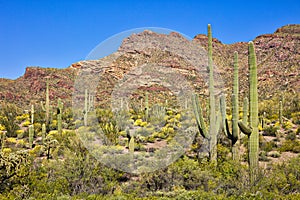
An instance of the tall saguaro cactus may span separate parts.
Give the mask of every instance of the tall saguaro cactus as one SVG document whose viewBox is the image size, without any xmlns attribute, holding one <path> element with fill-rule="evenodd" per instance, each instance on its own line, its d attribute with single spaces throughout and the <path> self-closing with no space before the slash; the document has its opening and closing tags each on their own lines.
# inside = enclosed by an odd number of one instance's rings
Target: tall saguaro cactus
<svg viewBox="0 0 300 200">
<path fill-rule="evenodd" d="M 217 157 L 217 130 L 215 124 L 216 126 L 216 116 L 215 101 L 214 82 L 213 62 L 212 57 L 212 35 L 211 26 L 212 25 L 208 24 L 208 57 L 209 77 L 209 95 L 210 115 L 210 119 L 209 117 L 210 125 L 209 133 L 210 137 L 210 150 L 211 148 L 210 154 L 210 158 L 212 161 L 216 161 Z"/>
<path fill-rule="evenodd" d="M 207 132 L 203 117 L 201 106 L 200 107 L 198 96 L 196 95 L 193 96 L 193 108 L 196 119 L 197 124 L 199 131 L 203 137 L 209 140 L 209 156 L 211 161 L 215 162 L 217 159 L 217 135 L 219 131 L 220 127 L 221 117 L 218 115 L 216 115 L 215 95 L 214 78 L 213 66 L 212 55 L 212 35 L 211 26 L 209 23 L 208 28 L 208 59 L 209 81 L 209 108 L 210 112 L 209 119 L 209 131 Z"/>
<path fill-rule="evenodd" d="M 87 89 L 85 89 L 85 96 L 84 109 L 83 114 L 84 112 L 84 126 L 87 126 L 88 122 L 88 113 L 93 110 L 94 100 L 94 96 L 89 93 Z"/>
<path fill-rule="evenodd" d="M 283 119 L 282 121 L 283 116 L 282 112 L 283 114 L 283 110 L 282 101 L 279 101 L 279 122 L 281 126 L 283 123 Z"/>
<path fill-rule="evenodd" d="M 226 107 L 222 109 L 223 111 L 223 115 L 222 113 L 223 119 L 223 123 L 227 124 L 224 130 L 227 134 L 227 136 L 232 142 L 232 152 L 233 160 L 239 160 L 239 141 L 240 137 L 238 125 L 239 110 L 238 95 L 239 91 L 238 74 L 238 54 L 236 51 L 234 54 L 234 69 L 233 74 L 234 76 L 233 81 L 233 85 L 232 104 L 232 133 L 230 133 L 229 127 L 227 119 L 224 119 L 224 118 L 226 114 L 224 113 L 226 108 Z M 225 105 L 225 101 L 223 96 L 221 103 L 224 107 Z"/>
<path fill-rule="evenodd" d="M 34 124 L 34 111 L 35 113 L 34 109 L 34 105 L 32 105 L 31 108 L 31 124 Z"/>
<path fill-rule="evenodd" d="M 148 92 L 146 92 L 145 97 L 145 109 L 144 107 L 145 111 L 145 121 L 148 121 L 149 119 L 149 104 L 148 100 L 149 102 L 148 98 L 149 94 L 148 96 Z"/>
<path fill-rule="evenodd" d="M 63 102 L 62 104 L 60 97 L 58 100 L 57 115 L 57 127 L 58 133 L 61 137 L 62 135 L 62 116 Z"/>
<path fill-rule="evenodd" d="M 32 148 L 33 144 L 34 133 L 34 129 L 33 125 L 29 125 L 29 147 Z"/>
<path fill-rule="evenodd" d="M 47 79 L 46 84 L 46 98 L 45 107 L 41 101 L 41 106 L 43 110 L 43 111 L 47 112 L 45 114 L 45 121 L 46 125 L 48 125 L 50 121 L 49 119 L 50 113 L 50 107 L 49 92 L 49 83 Z"/>
<path fill-rule="evenodd" d="M 257 87 L 258 83 L 257 78 L 257 70 L 255 50 L 253 42 L 249 42 L 249 55 L 248 60 L 250 75 L 249 79 L 250 83 L 249 92 L 250 105 L 249 103 L 250 111 L 250 115 L 249 126 L 248 126 L 242 122 L 239 122 L 239 126 L 242 132 L 249 136 L 249 140 L 249 162 L 250 174 L 251 184 L 252 182 L 253 184 L 256 179 L 258 171 L 258 159 L 259 143 L 258 124 L 259 126 L 258 109 L 258 92 Z"/>
<path fill-rule="evenodd" d="M 42 143 L 45 144 L 46 134 L 46 125 L 44 124 L 42 124 Z"/>
</svg>

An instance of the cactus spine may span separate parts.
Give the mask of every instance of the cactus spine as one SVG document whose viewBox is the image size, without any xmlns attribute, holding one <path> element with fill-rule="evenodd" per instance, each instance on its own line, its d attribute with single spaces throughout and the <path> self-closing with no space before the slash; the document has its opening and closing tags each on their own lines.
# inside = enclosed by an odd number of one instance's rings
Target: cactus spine
<svg viewBox="0 0 300 200">
<path fill-rule="evenodd" d="M 250 75 L 249 79 L 250 81 L 249 93 L 250 105 L 250 117 L 249 126 L 248 126 L 242 122 L 239 122 L 239 126 L 242 132 L 244 132 L 249 138 L 249 159 L 250 177 L 251 183 L 254 183 L 256 179 L 258 171 L 258 159 L 259 143 L 258 126 L 259 122 L 258 113 L 258 102 L 257 79 L 257 69 L 255 51 L 253 42 L 249 42 L 249 55 L 248 60 Z"/>
<path fill-rule="evenodd" d="M 34 133 L 34 129 L 33 125 L 29 125 L 29 147 L 32 148 L 33 144 Z"/>
<path fill-rule="evenodd" d="M 48 125 L 50 121 L 49 119 L 50 111 L 50 107 L 49 92 L 49 83 L 47 79 L 46 84 L 46 98 L 45 107 L 41 101 L 41 104 L 42 110 L 46 112 L 45 117 L 45 121 L 46 125 Z"/>
<path fill-rule="evenodd" d="M 62 116 L 63 102 L 62 104 L 60 97 L 58 100 L 57 115 L 57 127 L 58 133 L 61 137 L 62 135 Z"/>
<path fill-rule="evenodd" d="M 209 109 L 210 113 L 209 118 L 209 131 L 206 130 L 206 127 L 203 118 L 202 110 L 197 95 L 193 95 L 193 108 L 196 119 L 197 124 L 200 134 L 205 138 L 209 140 L 209 155 L 210 159 L 212 162 L 216 162 L 217 158 L 217 135 L 219 131 L 221 118 L 218 111 L 218 115 L 216 115 L 215 99 L 214 82 L 213 64 L 212 57 L 212 37 L 211 26 L 209 23 L 208 28 L 208 59 L 209 81 Z"/>
</svg>

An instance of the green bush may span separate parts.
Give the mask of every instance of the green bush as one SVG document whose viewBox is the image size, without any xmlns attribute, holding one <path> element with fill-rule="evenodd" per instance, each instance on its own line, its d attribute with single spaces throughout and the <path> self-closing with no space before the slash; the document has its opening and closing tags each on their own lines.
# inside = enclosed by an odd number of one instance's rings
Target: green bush
<svg viewBox="0 0 300 200">
<path fill-rule="evenodd" d="M 280 152 L 288 152 L 288 151 L 296 153 L 300 153 L 300 142 L 296 140 L 295 141 L 287 140 L 286 140 L 279 149 Z"/>
<path fill-rule="evenodd" d="M 286 135 L 285 139 L 288 140 L 294 141 L 296 138 L 296 133 L 292 131 L 291 131 Z"/>
<path fill-rule="evenodd" d="M 263 128 L 263 135 L 266 136 L 271 136 L 276 137 L 277 132 L 279 128 L 275 126 L 270 125 L 272 126 L 267 126 Z"/>
</svg>

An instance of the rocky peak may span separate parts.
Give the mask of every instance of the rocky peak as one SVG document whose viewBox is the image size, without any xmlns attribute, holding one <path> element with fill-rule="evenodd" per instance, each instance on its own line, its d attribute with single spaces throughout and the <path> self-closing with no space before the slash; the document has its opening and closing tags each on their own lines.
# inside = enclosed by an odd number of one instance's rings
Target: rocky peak
<svg viewBox="0 0 300 200">
<path fill-rule="evenodd" d="M 300 25 L 298 24 L 290 24 L 292 25 L 287 25 L 280 28 L 275 31 L 275 34 L 283 34 L 298 35 L 299 37 L 300 33 Z"/>
</svg>

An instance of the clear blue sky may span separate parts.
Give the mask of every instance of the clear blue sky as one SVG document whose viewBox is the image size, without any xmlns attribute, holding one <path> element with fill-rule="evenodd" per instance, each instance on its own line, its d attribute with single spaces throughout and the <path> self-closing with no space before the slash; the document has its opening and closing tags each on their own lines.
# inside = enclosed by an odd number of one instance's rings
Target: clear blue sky
<svg viewBox="0 0 300 200">
<path fill-rule="evenodd" d="M 162 27 L 178 31 L 192 37 L 200 33 L 206 33 L 206 28 L 208 23 L 212 24 L 213 35 L 226 44 L 241 41 L 248 41 L 254 39 L 257 35 L 274 32 L 277 28 L 287 24 L 300 24 L 300 0 L 254 0 L 250 1 L 236 0 L 215 1 L 211 0 L 190 0 L 146 0 L 118 0 L 97 1 L 87 0 L 25 0 L 21 1 L 11 0 L 0 0 L 0 77 L 16 78 L 24 74 L 26 66 L 36 66 L 64 68 L 75 62 L 83 60 L 94 47 L 109 37 L 123 31 L 140 27 Z"/>
</svg>

